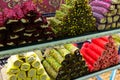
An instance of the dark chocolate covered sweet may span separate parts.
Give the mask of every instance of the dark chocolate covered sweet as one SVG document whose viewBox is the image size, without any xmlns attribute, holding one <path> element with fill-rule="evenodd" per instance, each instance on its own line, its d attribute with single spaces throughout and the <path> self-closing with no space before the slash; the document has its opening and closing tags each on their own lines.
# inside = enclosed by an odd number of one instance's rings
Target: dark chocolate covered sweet
<svg viewBox="0 0 120 80">
<path fill-rule="evenodd" d="M 46 17 L 42 16 L 41 13 L 38 12 L 35 3 L 34 5 L 32 1 L 28 1 L 26 2 L 21 5 L 17 5 L 10 9 L 9 8 L 5 8 L 3 12 L 0 12 L 0 41 L 3 43 L 5 43 L 4 46 L 10 45 L 8 46 L 14 45 L 18 45 L 22 44 L 36 42 L 41 41 L 45 40 L 44 41 L 53 39 L 54 35 L 54 34 L 50 26 L 48 26 L 48 23 Z"/>
</svg>

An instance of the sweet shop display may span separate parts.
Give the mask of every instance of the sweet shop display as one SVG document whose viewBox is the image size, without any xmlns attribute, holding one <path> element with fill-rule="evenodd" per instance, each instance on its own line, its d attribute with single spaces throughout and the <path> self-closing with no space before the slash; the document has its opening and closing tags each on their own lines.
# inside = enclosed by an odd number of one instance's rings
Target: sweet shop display
<svg viewBox="0 0 120 80">
<path fill-rule="evenodd" d="M 62 4 L 60 7 L 60 9 L 56 11 L 56 13 L 55 17 L 51 18 L 50 21 L 50 25 L 54 28 L 54 32 L 58 35 L 57 36 L 63 37 L 67 37 L 70 36 L 68 37 L 84 34 L 90 32 L 94 32 L 96 31 L 95 22 L 96 21 L 94 17 L 93 18 L 93 13 L 92 13 L 90 5 L 88 3 L 90 2 L 86 0 L 66 0 L 66 4 Z"/>
<path fill-rule="evenodd" d="M 64 79 L 68 80 L 72 79 L 85 75 L 89 74 L 91 72 L 100 70 L 118 64 L 118 54 L 112 38 L 110 37 L 105 37 L 107 36 L 103 37 L 102 37 L 94 39 L 91 40 L 91 43 L 87 42 L 86 42 L 83 44 L 81 49 L 80 49 L 76 47 L 78 45 L 74 44 L 66 44 L 62 46 L 57 46 L 53 48 L 49 48 L 44 51 L 36 50 L 34 52 L 30 52 L 23 54 L 18 55 L 14 55 L 9 58 L 8 57 L 7 63 L 3 68 L 1 71 L 5 73 L 1 75 L 8 75 L 3 78 L 10 80 L 17 80 L 18 77 L 19 78 L 26 78 L 24 79 L 31 78 L 37 78 L 40 72 L 41 76 L 43 72 L 44 73 L 44 77 L 40 77 L 38 78 L 43 78 L 45 80 L 55 80 L 53 79 L 59 80 Z M 41 71 L 37 73 L 37 71 Z M 40 66 L 43 65 L 43 67 Z M 46 71 L 45 74 L 44 71 L 45 71 Z M 16 79 L 12 79 L 15 78 L 17 78 Z M 98 44 L 96 44 L 97 42 Z M 39 79 L 41 80 L 43 79 Z M 98 42 L 99 40 L 99 43 Z M 23 74 L 25 75 L 22 75 Z"/>
<path fill-rule="evenodd" d="M 0 42 L 2 46 L 13 45 L 18 45 L 28 43 L 43 41 L 50 40 L 54 38 L 55 36 L 45 17 L 40 14 L 37 10 L 36 6 L 35 5 L 32 1 L 28 1 L 30 2 L 25 2 L 22 6 L 18 5 L 14 6 L 12 9 L 6 8 L 5 8 L 3 12 L 0 12 L 0 36 L 1 34 L 0 38 Z"/>
<path fill-rule="evenodd" d="M 80 48 L 80 52 L 85 59 L 86 62 L 88 66 L 90 71 L 93 72 L 91 71 L 95 71 L 107 68 L 108 67 L 118 64 L 119 60 L 118 62 L 119 55 L 118 57 L 118 52 L 114 43 L 114 39 L 113 41 L 112 37 L 106 36 L 104 37 L 96 38 L 92 39 L 90 43 L 88 42 L 84 43 L 81 49 Z"/>
<path fill-rule="evenodd" d="M 37 55 L 33 52 L 26 52 L 28 53 L 18 55 L 14 55 L 9 58 L 8 57 L 7 63 L 2 69 L 1 71 L 2 73 L 3 80 L 50 80 L 50 78 L 46 72 L 42 64 L 41 63 L 41 62 Z"/>
<path fill-rule="evenodd" d="M 119 60 L 119 57 L 117 48 L 115 45 L 113 38 L 110 36 L 103 36 L 105 37 L 95 38 L 90 41 L 92 42 L 87 42 L 81 43 L 81 45 L 77 43 L 73 44 L 67 44 L 59 46 L 56 46 L 52 48 L 48 48 L 44 50 L 39 50 L 37 49 L 31 52 L 27 52 L 23 54 L 13 55 L 9 57 L 5 58 L 8 60 L 3 63 L 1 63 L 2 69 L 1 68 L 1 73 L 3 77 L 3 80 L 22 80 L 26 79 L 31 80 L 72 80 L 82 76 L 84 76 L 92 73 L 118 64 Z M 82 46 L 80 47 L 78 49 L 78 46 Z"/>
<path fill-rule="evenodd" d="M 1 5 L 0 6 L 0 80 L 72 80 L 76 79 L 85 80 L 96 75 L 95 79 L 101 76 L 100 74 L 103 72 L 112 70 L 120 67 L 119 62 L 120 64 L 120 34 L 112 34 L 119 32 L 120 24 L 120 0 L 0 0 Z M 113 80 L 112 77 L 114 77 L 117 70 L 112 72 L 111 76 L 112 74 L 111 80 Z M 49 16 L 44 16 L 48 14 Z M 52 14 L 55 16 L 51 16 Z"/>
<path fill-rule="evenodd" d="M 90 4 L 92 8 L 93 15 L 96 19 L 96 25 L 98 30 L 106 30 L 110 29 L 119 28 L 120 26 L 120 20 L 119 22 L 120 16 L 120 3 L 119 5 L 120 1 L 118 0 L 94 0 L 90 2 Z"/>
</svg>

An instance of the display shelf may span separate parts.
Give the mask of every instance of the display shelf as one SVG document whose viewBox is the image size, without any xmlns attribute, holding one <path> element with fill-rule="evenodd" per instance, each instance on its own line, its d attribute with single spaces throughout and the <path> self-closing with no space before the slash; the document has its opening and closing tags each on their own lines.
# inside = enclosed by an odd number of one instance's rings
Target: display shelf
<svg viewBox="0 0 120 80">
<path fill-rule="evenodd" d="M 80 77 L 81 78 L 74 79 L 77 80 L 87 80 L 87 79 L 98 75 L 106 72 L 109 71 L 120 68 L 120 64 L 117 65 L 103 70 L 97 71 L 99 72 L 92 73 L 88 75 Z"/>
<path fill-rule="evenodd" d="M 58 40 L 51 41 L 43 43 L 35 44 L 28 45 L 24 46 L 20 47 L 22 46 L 18 47 L 18 46 L 13 48 L 2 50 L 0 52 L 0 58 L 1 56 L 10 55 L 23 53 L 28 51 L 32 51 L 38 49 L 44 49 L 50 47 L 57 46 L 58 45 L 62 45 L 68 43 L 82 42 L 88 40 L 92 38 L 94 38 L 102 36 L 109 35 L 117 33 L 120 33 L 120 29 L 113 29 L 115 30 L 106 31 L 95 33 L 89 34 L 82 36 L 75 37 L 71 38 L 69 38 Z"/>
</svg>

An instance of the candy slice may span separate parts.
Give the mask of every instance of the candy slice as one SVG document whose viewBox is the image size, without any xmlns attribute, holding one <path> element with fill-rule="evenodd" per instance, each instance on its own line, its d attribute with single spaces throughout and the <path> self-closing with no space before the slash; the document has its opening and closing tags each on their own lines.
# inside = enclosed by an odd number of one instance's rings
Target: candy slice
<svg viewBox="0 0 120 80">
<path fill-rule="evenodd" d="M 55 70 L 56 71 L 58 72 L 61 66 L 53 57 L 49 56 L 50 57 L 46 57 L 47 62 L 52 66 Z"/>
<path fill-rule="evenodd" d="M 17 73 L 17 77 L 23 79 L 25 79 L 27 76 L 25 71 L 20 71 Z"/>
<path fill-rule="evenodd" d="M 27 75 L 28 77 L 32 77 L 36 76 L 36 69 L 32 68 L 28 71 Z"/>
<path fill-rule="evenodd" d="M 107 9 L 110 9 L 108 8 L 112 5 L 106 2 L 102 1 L 97 0 L 99 1 L 93 1 L 89 4 L 92 6 L 96 6 L 103 7 Z"/>
<path fill-rule="evenodd" d="M 50 55 L 55 58 L 55 59 L 58 63 L 62 63 L 63 59 L 64 60 L 62 56 L 61 56 L 59 52 L 58 53 L 55 49 L 51 49 L 50 51 Z"/>
<path fill-rule="evenodd" d="M 43 65 L 45 68 L 47 72 L 51 77 L 55 79 L 57 77 L 57 73 L 55 71 L 51 66 L 45 59 L 42 63 L 43 63 Z"/>
<path fill-rule="evenodd" d="M 108 11 L 108 10 L 102 7 L 94 6 L 92 6 L 92 11 L 103 15 L 107 13 Z"/>
<path fill-rule="evenodd" d="M 30 69 L 31 65 L 28 63 L 23 63 L 21 66 L 21 70 L 26 71 L 28 71 Z"/>
<path fill-rule="evenodd" d="M 7 59 L 8 63 L 13 63 L 14 66 L 19 67 L 20 67 L 23 62 L 24 61 L 20 60 L 18 56 L 15 55 L 11 56 L 8 60 Z"/>
</svg>

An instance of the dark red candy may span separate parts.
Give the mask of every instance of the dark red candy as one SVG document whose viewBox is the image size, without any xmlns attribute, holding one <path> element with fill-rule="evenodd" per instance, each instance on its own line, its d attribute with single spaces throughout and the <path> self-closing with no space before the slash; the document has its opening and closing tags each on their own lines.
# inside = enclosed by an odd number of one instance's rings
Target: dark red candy
<svg viewBox="0 0 120 80">
<path fill-rule="evenodd" d="M 14 6 L 13 10 L 14 10 L 16 14 L 18 19 L 20 19 L 24 17 L 23 11 L 22 10 L 20 6 L 19 5 L 15 5 L 17 6 Z"/>
<path fill-rule="evenodd" d="M 25 15 L 32 11 L 38 14 L 36 15 L 40 15 L 39 14 L 37 10 L 36 5 L 31 1 L 27 1 L 29 2 L 25 2 L 22 7 L 23 12 Z"/>
<path fill-rule="evenodd" d="M 6 8 L 5 8 L 3 12 L 4 14 L 4 19 L 6 20 L 10 19 L 13 20 L 17 19 L 17 15 L 15 14 L 14 10 Z"/>
</svg>

